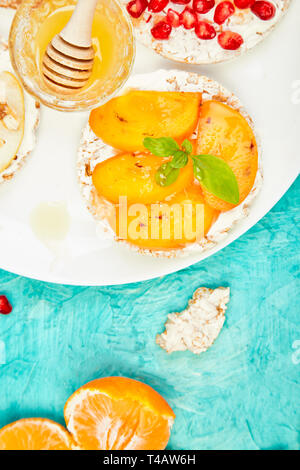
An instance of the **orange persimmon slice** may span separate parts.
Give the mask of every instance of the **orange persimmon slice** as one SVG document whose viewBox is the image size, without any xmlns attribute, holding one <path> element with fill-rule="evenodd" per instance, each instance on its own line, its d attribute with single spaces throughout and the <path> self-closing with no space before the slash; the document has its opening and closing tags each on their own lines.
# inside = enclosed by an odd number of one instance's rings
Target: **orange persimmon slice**
<svg viewBox="0 0 300 470">
<path fill-rule="evenodd" d="M 116 232 L 118 237 L 125 239 L 132 244 L 147 249 L 158 249 L 165 250 L 178 248 L 182 248 L 187 245 L 201 240 L 207 233 L 220 213 L 205 202 L 200 186 L 194 182 L 192 185 L 173 197 L 159 204 L 145 205 L 128 205 L 127 210 L 127 217 L 125 221 L 126 213 L 119 207 L 116 208 Z"/>
<path fill-rule="evenodd" d="M 102 106 L 96 109 L 91 112 L 89 122 L 91 127 L 95 134 L 107 144 L 119 150 L 128 151 L 140 151 L 144 150 L 143 141 L 145 137 L 151 137 L 155 138 L 164 137 L 173 137 L 179 144 L 186 138 L 190 137 L 197 125 L 202 97 L 201 93 L 179 92 L 163 92 L 153 91 L 131 90 L 125 94 L 111 100 Z"/>
<path fill-rule="evenodd" d="M 170 185 L 163 187 L 156 183 L 155 176 L 157 171 L 162 164 L 169 159 L 159 157 L 149 154 L 122 153 L 117 155 L 102 162 L 97 165 L 92 175 L 93 183 L 99 195 L 104 197 L 111 202 L 118 204 L 120 196 L 126 196 L 129 203 L 142 203 L 146 204 L 159 202 L 170 196 L 178 193 L 191 184 L 194 178 L 191 160 L 186 167 L 182 168 L 176 181 Z"/>
<path fill-rule="evenodd" d="M 196 149 L 198 154 L 210 154 L 221 158 L 226 161 L 233 171 L 237 179 L 239 188 L 240 196 L 239 204 L 245 199 L 250 192 L 254 184 L 258 168 L 258 152 L 257 145 L 254 133 L 246 119 L 236 110 L 227 105 L 217 101 L 205 101 L 201 107 L 200 118 L 198 128 L 198 140 Z M 202 185 L 203 192 L 205 200 L 210 206 L 219 211 L 226 211 L 231 209 L 235 206 L 220 199 L 211 193 Z"/>
</svg>

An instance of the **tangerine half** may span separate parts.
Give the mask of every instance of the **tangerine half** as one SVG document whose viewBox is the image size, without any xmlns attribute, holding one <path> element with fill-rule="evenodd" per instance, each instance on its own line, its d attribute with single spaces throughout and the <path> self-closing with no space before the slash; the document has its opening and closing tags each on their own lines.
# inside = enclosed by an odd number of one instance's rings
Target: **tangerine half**
<svg viewBox="0 0 300 470">
<path fill-rule="evenodd" d="M 72 450 L 73 446 L 73 441 L 67 430 L 59 424 L 50 420 L 42 418 L 30 418 L 26 419 L 22 419 L 9 424 L 0 430 L 0 450 Z"/>
<path fill-rule="evenodd" d="M 149 386 L 138 381 L 123 377 L 108 377 L 95 380 L 78 389 L 67 401 L 64 412 L 67 426 L 74 439 L 82 450 L 161 450 L 165 448 L 169 440 L 171 428 L 175 418 L 175 414 L 163 397 Z"/>
</svg>

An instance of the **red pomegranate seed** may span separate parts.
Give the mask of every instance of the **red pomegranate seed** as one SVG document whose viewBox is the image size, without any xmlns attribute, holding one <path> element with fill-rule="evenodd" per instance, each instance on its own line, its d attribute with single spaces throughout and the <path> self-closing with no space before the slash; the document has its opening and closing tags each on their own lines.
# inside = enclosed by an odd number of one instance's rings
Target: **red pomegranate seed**
<svg viewBox="0 0 300 470">
<path fill-rule="evenodd" d="M 223 49 L 230 50 L 236 50 L 240 48 L 244 41 L 243 40 L 242 36 L 237 33 L 229 31 L 225 31 L 221 33 L 220 33 L 218 37 L 218 41 L 220 45 Z"/>
<path fill-rule="evenodd" d="M 2 295 L 0 297 L 0 314 L 7 315 L 11 313 L 12 311 L 12 307 L 9 302 L 6 296 Z"/>
<path fill-rule="evenodd" d="M 130 15 L 135 18 L 139 18 L 144 12 L 146 9 L 148 5 L 148 0 L 133 0 L 127 4 L 127 10 Z"/>
<path fill-rule="evenodd" d="M 217 24 L 221 25 L 225 22 L 227 18 L 234 14 L 235 10 L 235 8 L 231 1 L 224 1 L 217 5 L 214 15 L 214 20 Z"/>
<path fill-rule="evenodd" d="M 272 3 L 268 1 L 255 1 L 253 5 L 251 7 L 251 11 L 262 20 L 265 21 L 272 19 L 275 15 L 276 11 L 276 8 L 273 3 Z"/>
<path fill-rule="evenodd" d="M 172 26 L 168 23 L 166 21 L 162 20 L 163 21 L 158 22 L 151 30 L 152 35 L 155 39 L 162 40 L 168 39 L 170 35 L 172 30 Z"/>
<path fill-rule="evenodd" d="M 168 23 L 172 25 L 174 27 L 179 27 L 180 25 L 180 16 L 178 12 L 172 9 L 169 9 L 167 13 L 167 14 L 166 18 Z"/>
<path fill-rule="evenodd" d="M 256 0 L 234 0 L 234 3 L 237 8 L 242 9 L 250 8 L 255 1 Z"/>
<path fill-rule="evenodd" d="M 169 2 L 169 0 L 150 0 L 148 7 L 149 11 L 157 13 L 157 12 L 161 12 L 167 6 Z"/>
<path fill-rule="evenodd" d="M 182 12 L 180 15 L 180 24 L 184 26 L 185 29 L 191 29 L 195 27 L 196 23 L 196 16 L 194 12 L 191 7 L 186 7 Z"/>
<path fill-rule="evenodd" d="M 185 5 L 189 4 L 191 0 L 172 0 L 172 3 L 178 4 Z"/>
<path fill-rule="evenodd" d="M 204 14 L 210 11 L 215 5 L 215 0 L 193 0 L 193 8 L 195 12 L 199 13 Z"/>
<path fill-rule="evenodd" d="M 209 40 L 213 39 L 216 35 L 216 31 L 213 25 L 206 21 L 198 21 L 198 22 L 195 28 L 195 32 L 197 36 L 201 39 L 205 40 Z"/>
</svg>

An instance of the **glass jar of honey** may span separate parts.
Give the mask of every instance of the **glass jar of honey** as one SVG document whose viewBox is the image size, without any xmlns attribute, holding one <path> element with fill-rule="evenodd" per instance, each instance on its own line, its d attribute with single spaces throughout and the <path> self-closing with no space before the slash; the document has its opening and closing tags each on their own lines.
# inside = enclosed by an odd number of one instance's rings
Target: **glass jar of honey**
<svg viewBox="0 0 300 470">
<path fill-rule="evenodd" d="M 69 20 L 76 4 L 76 0 L 24 0 L 18 10 L 12 24 L 9 42 L 12 63 L 26 90 L 47 106 L 64 111 L 77 111 L 86 110 L 102 104 L 111 98 L 125 83 L 131 71 L 134 59 L 135 49 L 132 26 L 127 14 L 116 0 L 98 0 L 93 24 L 92 39 L 95 52 L 95 59 L 92 74 L 87 84 L 73 95 L 59 95 L 49 88 L 43 78 L 42 71 L 42 60 L 47 47 L 55 35 L 62 30 Z"/>
</svg>

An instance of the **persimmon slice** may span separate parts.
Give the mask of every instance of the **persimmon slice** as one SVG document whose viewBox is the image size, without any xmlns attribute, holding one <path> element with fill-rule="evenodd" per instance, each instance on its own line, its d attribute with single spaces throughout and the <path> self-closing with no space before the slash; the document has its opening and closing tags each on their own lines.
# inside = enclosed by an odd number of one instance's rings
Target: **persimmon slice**
<svg viewBox="0 0 300 470">
<path fill-rule="evenodd" d="M 239 204 L 245 199 L 250 192 L 254 184 L 258 168 L 258 152 L 257 145 L 254 133 L 246 119 L 236 110 L 227 105 L 217 101 L 211 100 L 203 103 L 201 110 L 198 128 L 198 138 L 196 150 L 198 154 L 210 154 L 222 158 L 232 169 L 237 179 L 239 188 L 240 196 Z M 213 208 L 220 211 L 227 211 L 231 209 L 235 206 L 220 199 L 212 194 L 202 185 L 203 192 L 205 201 Z"/>
<path fill-rule="evenodd" d="M 92 111 L 90 115 L 90 125 L 95 134 L 107 144 L 117 149 L 125 151 L 140 151 L 144 150 L 143 141 L 145 137 L 172 137 L 180 143 L 186 138 L 191 136 L 197 125 L 199 114 L 199 110 L 202 97 L 201 93 L 177 92 L 164 92 L 136 90 L 132 90 L 127 93 L 111 100 L 104 105 Z"/>
<path fill-rule="evenodd" d="M 162 164 L 169 160 L 149 154 L 122 153 L 106 160 L 98 164 L 95 169 L 92 177 L 94 185 L 99 195 L 114 203 L 119 204 L 119 196 L 126 196 L 129 203 L 155 203 L 163 200 L 167 197 L 181 192 L 186 187 L 192 183 L 193 179 L 193 168 L 191 162 L 185 167 L 181 169 L 178 179 L 170 185 L 163 187 L 158 184 L 155 179 L 156 172 Z"/>
<path fill-rule="evenodd" d="M 116 211 L 116 231 L 119 238 L 124 238 L 132 244 L 146 249 L 165 250 L 178 248 L 182 248 L 187 245 L 203 239 L 220 213 L 214 209 L 205 202 L 200 186 L 197 183 L 192 185 L 173 197 L 159 204 L 128 206 L 127 214 L 127 218 L 124 223 L 124 212 L 118 207 Z"/>
</svg>

